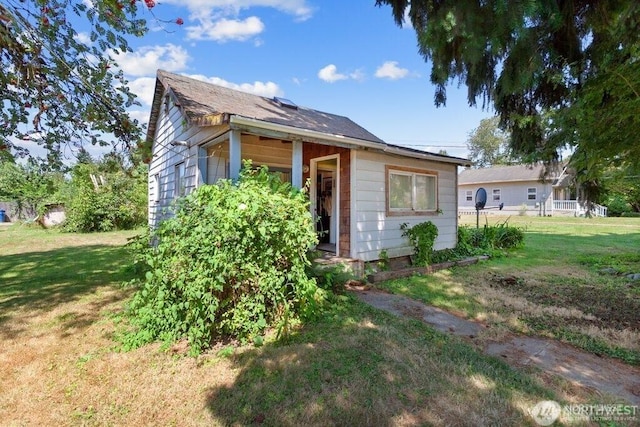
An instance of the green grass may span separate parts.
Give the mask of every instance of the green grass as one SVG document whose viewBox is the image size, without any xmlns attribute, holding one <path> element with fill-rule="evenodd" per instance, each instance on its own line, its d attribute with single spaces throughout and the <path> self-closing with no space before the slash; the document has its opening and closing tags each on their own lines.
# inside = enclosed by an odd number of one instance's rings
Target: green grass
<svg viewBox="0 0 640 427">
<path fill-rule="evenodd" d="M 528 412 L 538 401 L 548 400 L 602 403 L 615 400 L 595 394 L 530 368 L 519 371 L 492 357 L 485 356 L 459 338 L 441 334 L 417 320 L 396 317 L 365 305 L 344 295 L 316 321 L 297 330 L 285 340 L 267 339 L 262 347 L 244 347 L 229 343 L 218 343 L 215 348 L 197 358 L 185 357 L 186 346 L 174 346 L 163 352 L 157 344 L 126 353 L 115 351 L 113 318 L 121 311 L 130 291 L 119 287 L 119 282 L 128 278 L 128 254 L 121 246 L 132 233 L 73 235 L 34 229 L 0 229 L 0 299 L 2 351 L 0 417 L 7 425 L 146 425 L 312 425 L 535 425 Z M 447 295 L 452 306 L 465 309 L 464 295 Z M 447 289 L 438 287 L 432 292 L 443 295 L 441 304 L 446 304 Z"/>
<path fill-rule="evenodd" d="M 635 365 L 640 364 L 640 350 L 638 342 L 640 327 L 640 283 L 628 281 L 624 274 L 640 272 L 640 220 L 633 218 L 546 218 L 512 217 L 508 223 L 526 229 L 525 247 L 508 252 L 506 256 L 464 268 L 456 268 L 430 276 L 402 279 L 381 283 L 381 287 L 470 317 L 489 321 L 512 331 L 557 338 L 599 355 L 607 355 Z M 490 222 L 504 221 L 504 218 L 488 218 Z M 616 273 L 603 273 L 607 267 Z"/>
</svg>

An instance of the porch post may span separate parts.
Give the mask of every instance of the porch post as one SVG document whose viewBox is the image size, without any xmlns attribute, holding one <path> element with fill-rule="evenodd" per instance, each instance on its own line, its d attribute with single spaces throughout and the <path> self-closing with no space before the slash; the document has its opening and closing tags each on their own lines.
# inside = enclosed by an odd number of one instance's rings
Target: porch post
<svg viewBox="0 0 640 427">
<path fill-rule="evenodd" d="M 303 162 L 303 141 L 292 141 L 292 161 L 291 182 L 292 186 L 296 188 L 302 188 Z"/>
<path fill-rule="evenodd" d="M 239 178 L 239 173 L 241 169 L 242 165 L 241 158 L 241 132 L 238 130 L 231 130 L 229 140 L 229 179 L 235 179 Z"/>
</svg>

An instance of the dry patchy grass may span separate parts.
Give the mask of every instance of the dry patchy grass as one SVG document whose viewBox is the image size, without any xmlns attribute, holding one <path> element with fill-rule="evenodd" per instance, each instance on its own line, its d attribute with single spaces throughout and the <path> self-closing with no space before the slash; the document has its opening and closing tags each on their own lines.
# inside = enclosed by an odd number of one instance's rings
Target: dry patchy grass
<svg viewBox="0 0 640 427">
<path fill-rule="evenodd" d="M 640 271 L 640 222 L 636 219 L 604 218 L 605 219 L 511 217 L 509 224 L 524 227 L 526 231 L 525 247 L 511 252 L 506 256 L 473 266 L 445 271 L 429 277 L 418 277 L 387 282 L 382 286 L 394 292 L 398 292 L 493 325 L 490 338 L 495 338 L 504 330 L 556 338 L 578 346 L 593 353 L 615 357 L 631 364 L 640 364 L 640 282 L 631 282 L 624 274 Z M 487 222 L 504 222 L 506 218 L 488 217 Z M 614 273 L 603 273 L 605 268 Z"/>
<path fill-rule="evenodd" d="M 130 292 L 117 285 L 127 278 L 127 255 L 121 246 L 132 233 L 115 233 L 91 235 L 63 235 L 50 232 L 18 229 L 0 232 L 0 246 L 9 249 L 0 255 L 0 379 L 0 423 L 7 425 L 271 425 L 276 426 L 297 425 L 535 425 L 527 412 L 538 401 L 548 399 L 579 402 L 602 401 L 600 397 L 533 370 L 519 373 L 497 359 L 481 355 L 464 342 L 438 333 L 416 320 L 396 318 L 346 298 L 326 312 L 322 319 L 304 327 L 284 341 L 270 340 L 261 348 L 220 345 L 197 358 L 185 357 L 185 346 L 179 344 L 167 350 L 153 344 L 127 353 L 119 352 L 113 338 L 122 319 L 120 315 Z"/>
</svg>

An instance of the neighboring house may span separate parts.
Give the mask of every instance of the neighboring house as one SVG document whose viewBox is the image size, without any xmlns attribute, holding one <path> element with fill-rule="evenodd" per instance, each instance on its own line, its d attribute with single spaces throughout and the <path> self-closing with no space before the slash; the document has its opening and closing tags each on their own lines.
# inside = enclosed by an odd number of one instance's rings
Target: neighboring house
<svg viewBox="0 0 640 427">
<path fill-rule="evenodd" d="M 389 257 L 404 256 L 412 253 L 407 239 L 401 236 L 401 223 L 416 224 L 428 220 L 433 221 L 440 230 L 435 249 L 455 247 L 457 232 L 457 206 L 456 189 L 459 166 L 469 166 L 467 160 L 387 144 L 346 117 L 298 106 L 286 99 L 261 97 L 163 71 L 158 72 L 146 143 L 152 147 L 149 174 L 149 223 L 154 226 L 170 213 L 174 200 L 205 184 L 214 183 L 220 178 L 238 178 L 243 159 L 252 159 L 254 166 L 265 165 L 299 188 L 310 179 L 311 211 L 318 220 L 318 228 L 326 232 L 320 248 L 340 256 L 366 261 L 377 260 L 381 251 L 386 250 Z"/>
<path fill-rule="evenodd" d="M 580 201 L 574 186 L 572 173 L 570 169 L 562 165 L 546 174 L 543 164 L 500 166 L 477 169 L 466 169 L 461 172 L 458 179 L 458 204 L 460 213 L 475 213 L 475 193 L 481 187 L 487 191 L 487 201 L 486 206 L 490 208 L 485 212 L 508 215 L 532 215 L 541 216 L 564 215 L 578 216 L 586 214 L 586 205 Z M 593 204 L 592 215 L 601 216 L 606 216 L 606 207 Z M 501 204 L 505 204 L 502 210 L 495 209 Z"/>
</svg>

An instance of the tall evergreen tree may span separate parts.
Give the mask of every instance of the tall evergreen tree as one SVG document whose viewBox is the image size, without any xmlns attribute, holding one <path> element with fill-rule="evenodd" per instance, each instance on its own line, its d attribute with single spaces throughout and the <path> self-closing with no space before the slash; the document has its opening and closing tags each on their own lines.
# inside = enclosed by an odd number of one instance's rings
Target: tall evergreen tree
<svg viewBox="0 0 640 427">
<path fill-rule="evenodd" d="M 640 125 L 640 5 L 636 0 L 538 0 L 520 1 L 498 0 L 377 0 L 376 5 L 391 5 L 394 20 L 400 25 L 408 18 L 416 32 L 420 54 L 432 64 L 431 81 L 435 86 L 435 104 L 445 106 L 447 85 L 456 80 L 466 85 L 469 105 L 475 106 L 481 100 L 483 108 L 492 106 L 500 118 L 501 127 L 512 134 L 510 146 L 514 154 L 529 160 L 553 161 L 564 148 L 574 149 L 572 162 L 578 172 L 578 179 L 591 198 L 597 195 L 602 166 L 611 161 L 640 162 L 640 145 L 635 137 Z"/>
</svg>

